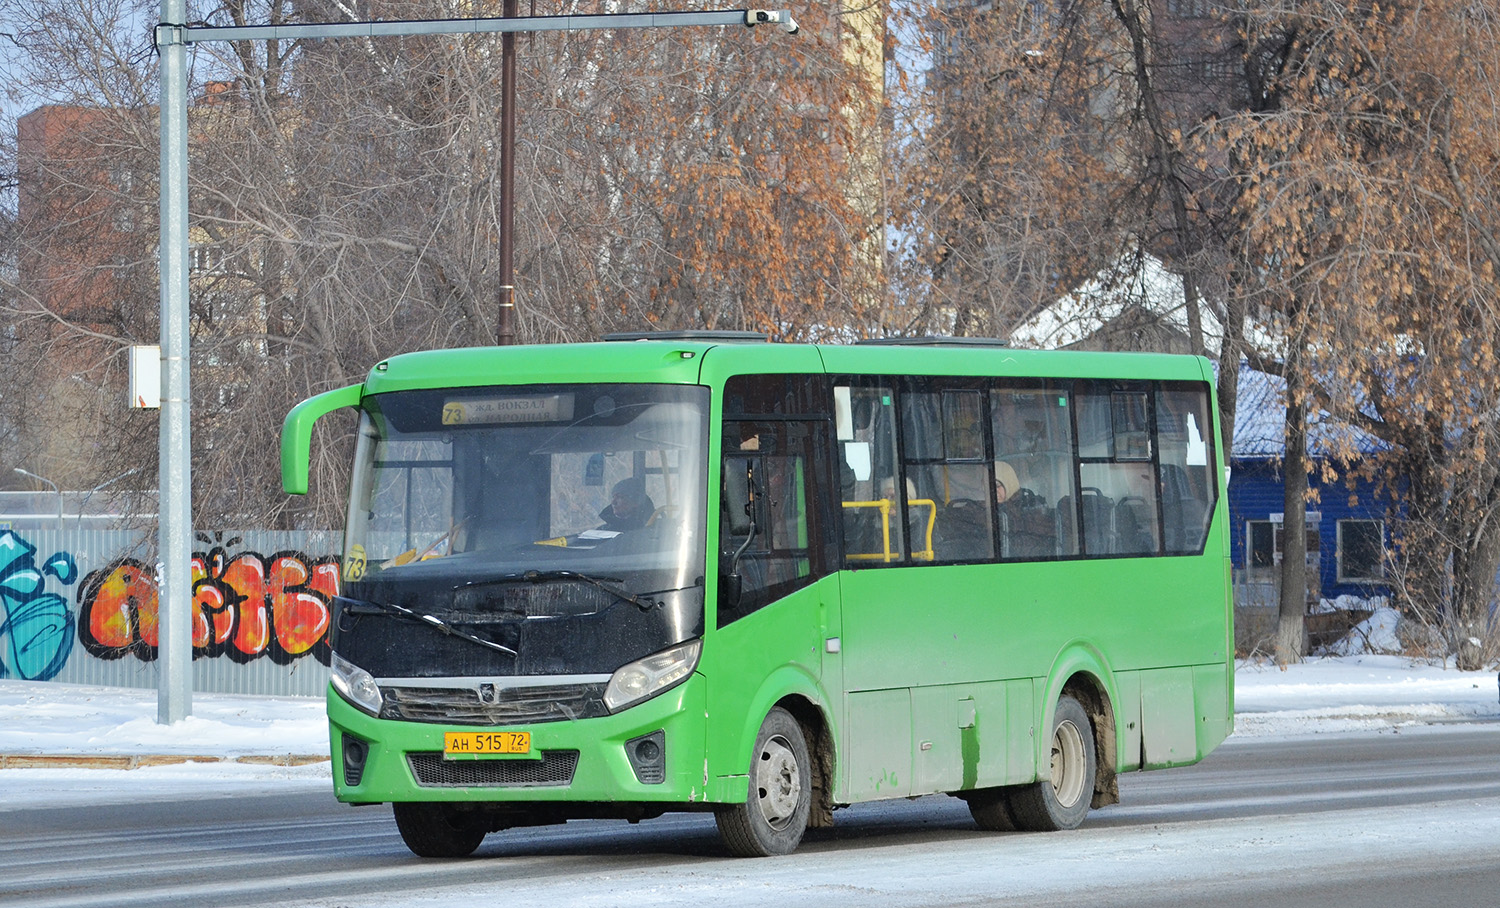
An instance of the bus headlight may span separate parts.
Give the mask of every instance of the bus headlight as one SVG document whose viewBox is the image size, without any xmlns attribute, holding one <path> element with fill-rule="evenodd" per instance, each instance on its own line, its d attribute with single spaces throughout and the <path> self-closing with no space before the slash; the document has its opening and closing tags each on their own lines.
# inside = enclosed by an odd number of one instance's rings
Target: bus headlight
<svg viewBox="0 0 1500 908">
<path fill-rule="evenodd" d="M 372 715 L 378 715 L 382 706 L 383 698 L 378 684 L 369 673 L 334 653 L 330 665 L 330 680 L 336 691 L 352 704 Z"/>
<path fill-rule="evenodd" d="M 701 640 L 692 640 L 628 664 L 614 672 L 603 695 L 605 705 L 614 712 L 659 694 L 687 678 L 695 670 L 701 650 Z"/>
</svg>

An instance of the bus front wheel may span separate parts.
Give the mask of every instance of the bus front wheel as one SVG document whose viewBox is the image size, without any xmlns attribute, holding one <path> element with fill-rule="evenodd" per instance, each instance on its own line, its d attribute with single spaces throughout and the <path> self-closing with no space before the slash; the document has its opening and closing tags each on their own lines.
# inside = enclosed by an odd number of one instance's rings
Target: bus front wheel
<svg viewBox="0 0 1500 908">
<path fill-rule="evenodd" d="M 398 829 L 405 844 L 417 856 L 431 858 L 452 858 L 469 856 L 480 846 L 488 831 L 478 816 L 458 811 L 445 803 L 399 802 L 393 804 L 393 810 Z"/>
<path fill-rule="evenodd" d="M 801 725 L 790 714 L 779 707 L 771 710 L 758 732 L 749 769 L 749 791 L 745 803 L 726 806 L 715 813 L 720 835 L 729 851 L 737 857 L 759 857 L 788 854 L 798 846 L 807 827 L 811 803 L 810 756 Z"/>
<path fill-rule="evenodd" d="M 1030 831 L 1049 831 L 1073 829 L 1081 825 L 1089 810 L 1095 784 L 1096 756 L 1092 727 L 1086 711 L 1077 700 L 1065 695 L 1059 698 L 1054 712 L 1050 740 L 1050 759 L 1037 782 L 1014 790 L 1009 797 L 1010 811 L 1018 828 Z"/>
</svg>

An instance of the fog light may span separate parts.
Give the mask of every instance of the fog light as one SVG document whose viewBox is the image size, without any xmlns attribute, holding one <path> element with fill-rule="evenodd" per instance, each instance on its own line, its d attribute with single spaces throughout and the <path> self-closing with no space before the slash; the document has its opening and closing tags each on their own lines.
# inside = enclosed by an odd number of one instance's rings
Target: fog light
<svg viewBox="0 0 1500 908">
<path fill-rule="evenodd" d="M 643 784 L 662 784 L 665 778 L 665 761 L 664 730 L 658 730 L 648 735 L 632 739 L 625 744 L 625 752 L 638 781 Z"/>
<path fill-rule="evenodd" d="M 369 748 L 368 742 L 343 734 L 342 739 L 342 749 L 343 775 L 345 784 L 350 787 L 354 787 L 360 784 L 367 760 Z"/>
</svg>

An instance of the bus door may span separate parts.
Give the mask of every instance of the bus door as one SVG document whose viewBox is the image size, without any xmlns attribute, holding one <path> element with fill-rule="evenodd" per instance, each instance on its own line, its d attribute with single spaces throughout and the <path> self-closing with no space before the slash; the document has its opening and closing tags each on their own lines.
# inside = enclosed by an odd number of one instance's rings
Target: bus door
<svg viewBox="0 0 1500 908">
<path fill-rule="evenodd" d="M 711 659 L 707 659 L 711 718 L 748 717 L 751 726 L 759 722 L 757 697 L 802 694 L 824 709 L 833 724 L 843 682 L 838 653 L 840 618 L 837 578 L 830 572 L 837 543 L 834 535 L 831 436 L 826 380 L 822 375 L 733 376 L 726 384 L 720 460 L 720 513 L 717 555 L 718 590 Z M 733 737 L 710 732 L 710 752 Z"/>
</svg>

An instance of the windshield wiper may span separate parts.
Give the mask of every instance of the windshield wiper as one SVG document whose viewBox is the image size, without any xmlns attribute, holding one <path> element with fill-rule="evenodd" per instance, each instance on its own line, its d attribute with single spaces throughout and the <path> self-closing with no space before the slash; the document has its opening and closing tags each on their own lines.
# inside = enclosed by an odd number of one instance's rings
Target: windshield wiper
<svg viewBox="0 0 1500 908">
<path fill-rule="evenodd" d="M 540 584 L 554 582 L 581 582 L 588 583 L 621 600 L 631 603 L 643 611 L 648 611 L 660 605 L 656 600 L 637 595 L 622 587 L 611 585 L 624 583 L 623 579 L 611 577 L 599 577 L 574 571 L 564 570 L 541 571 L 532 570 L 524 572 L 508 574 L 486 580 L 473 581 L 454 587 L 453 591 L 507 583 L 525 583 Z"/>
<path fill-rule="evenodd" d="M 387 614 L 412 619 L 429 625 L 446 635 L 457 637 L 487 648 L 518 658 L 518 654 L 516 650 L 461 630 L 435 616 L 421 613 L 398 604 L 334 596 L 347 604 L 345 611 L 356 615 L 365 614 Z"/>
</svg>

